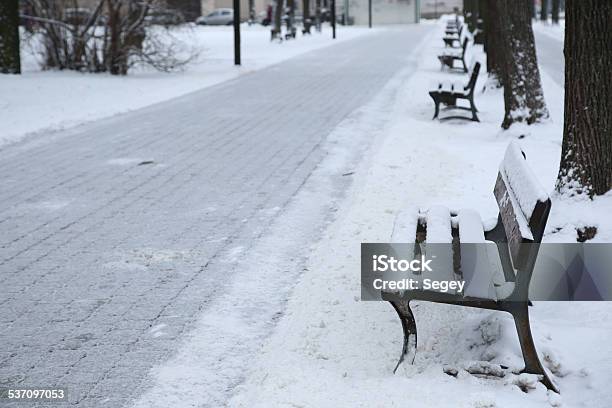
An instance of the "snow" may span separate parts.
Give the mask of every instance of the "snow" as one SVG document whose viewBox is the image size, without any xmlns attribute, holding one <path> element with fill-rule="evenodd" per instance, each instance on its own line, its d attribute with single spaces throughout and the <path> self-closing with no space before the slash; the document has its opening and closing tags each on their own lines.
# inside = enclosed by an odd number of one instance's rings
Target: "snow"
<svg viewBox="0 0 612 408">
<path fill-rule="evenodd" d="M 356 171 L 351 194 L 340 206 L 338 218 L 329 228 L 310 256 L 310 266 L 295 288 L 285 313 L 271 337 L 250 361 L 247 376 L 229 405 L 235 407 L 300 406 L 313 407 L 391 406 L 446 407 L 609 407 L 612 391 L 607 385 L 612 364 L 612 351 L 606 340 L 612 333 L 612 304 L 602 302 L 568 303 L 538 302 L 531 311 L 535 341 L 543 362 L 561 388 L 560 396 L 549 391 L 531 374 L 516 374 L 523 364 L 513 319 L 507 314 L 437 304 L 417 303 L 414 308 L 420 334 L 415 365 L 404 364 L 396 376 L 391 373 L 401 349 L 401 328 L 390 305 L 379 302 L 359 302 L 359 242 L 387 242 L 396 212 L 413 205 L 431 206 L 436 203 L 457 203 L 450 208 L 477 208 L 482 215 L 497 216 L 497 207 L 492 191 L 499 164 L 510 141 L 516 141 L 525 150 L 536 175 L 547 191 L 552 191 L 558 168 L 562 130 L 563 91 L 543 72 L 544 90 L 551 113 L 551 121 L 533 126 L 518 125 L 505 132 L 499 128 L 503 115 L 502 91 L 496 88 L 477 93 L 476 102 L 481 111 L 482 123 L 430 121 L 433 105 L 427 98 L 427 85 L 432 76 L 451 76 L 439 73 L 435 57 L 440 35 L 435 32 L 422 50 L 419 70 L 415 75 L 399 74 L 394 83 L 398 87 L 389 120 L 373 142 L 372 155 Z M 553 212 L 549 222 L 552 226 L 576 222 L 575 214 L 583 214 L 586 207 L 580 202 L 560 202 L 553 196 Z M 600 224 L 604 237 L 612 229 L 609 221 L 600 213 Z M 611 208 L 610 197 L 602 197 L 594 206 Z M 500 364 L 509 367 L 502 376 L 498 369 Z M 444 370 L 458 373 L 456 378 L 445 374 Z M 554 236 L 549 229 L 545 242 Z M 575 236 L 563 235 L 570 241 L 575 240 Z M 367 114 L 362 120 L 375 120 Z M 483 373 L 477 376 L 467 371 Z"/>
<path fill-rule="evenodd" d="M 475 208 L 488 228 L 497 220 L 498 208 L 492 190 L 507 146 L 514 143 L 526 152 L 533 175 L 544 188 L 523 193 L 528 196 L 549 192 L 553 202 L 544 242 L 575 242 L 577 227 L 598 226 L 595 242 L 612 241 L 612 192 L 591 201 L 581 197 L 569 198 L 553 194 L 561 148 L 564 91 L 543 71 L 542 80 L 551 120 L 537 125 L 517 124 L 505 132 L 499 127 L 504 115 L 502 90 L 478 85 L 475 98 L 482 123 L 462 121 L 432 121 L 433 105 L 427 94 L 430 82 L 455 81 L 461 75 L 440 71 L 436 55 L 442 50 L 442 23 L 406 59 L 419 62 L 415 73 L 411 66 L 398 73 L 370 103 L 347 117 L 325 142 L 326 158 L 284 212 L 278 211 L 276 221 L 258 242 L 232 247 L 217 260 L 236 270 L 234 281 L 220 283 L 219 291 L 173 358 L 153 370 L 151 388 L 133 404 L 137 407 L 229 406 L 234 407 L 335 407 L 376 406 L 541 408 L 546 407 L 609 407 L 612 391 L 608 384 L 612 367 L 612 304 L 604 302 L 538 303 L 530 310 L 536 346 L 542 360 L 561 389 L 560 396 L 549 391 L 533 375 L 517 373 L 524 365 L 513 321 L 507 314 L 439 304 L 416 303 L 414 307 L 419 333 L 415 364 L 403 364 L 396 375 L 392 373 L 402 347 L 401 326 L 387 302 L 360 302 L 360 242 L 388 242 L 393 232 L 400 242 L 415 225 L 418 208 L 430 208 L 429 218 L 442 208 Z M 4 140 L 17 140 L 29 132 L 72 125 L 151 104 L 228 79 L 330 43 L 327 38 L 314 36 L 282 44 L 268 43 L 266 29 L 244 27 L 244 42 L 253 41 L 242 68 L 227 68 L 231 63 L 229 28 L 195 28 L 194 35 L 211 44 L 205 59 L 180 74 L 138 73 L 126 78 L 58 72 L 29 71 L 21 77 L 0 77 L 0 119 L 9 133 L 3 133 Z M 157 255 L 146 249 L 134 255 L 141 261 L 124 267 L 139 268 L 156 256 L 169 261 L 182 257 L 181 252 L 169 251 Z M 336 184 L 348 180 L 341 174 L 351 174 L 352 185 L 347 196 L 337 196 Z M 121 167 L 151 158 L 114 158 L 110 164 Z M 340 39 L 360 35 L 366 30 L 340 28 Z M 151 337 L 166 337 L 167 326 L 151 327 Z M 432 240 L 449 239 L 450 229 L 431 233 Z M 313 243 L 312 228 L 322 230 L 322 238 Z M 44 202 L 43 207 L 55 208 L 64 202 Z M 483 72 L 478 84 L 486 83 Z M 483 58 L 477 48 L 475 58 Z"/>
<path fill-rule="evenodd" d="M 452 241 L 450 212 L 448 208 L 440 205 L 433 205 L 427 212 L 427 242 L 432 243 L 449 243 Z"/>
<path fill-rule="evenodd" d="M 517 142 L 512 141 L 507 149 L 500 169 L 504 174 L 508 181 L 513 194 L 517 201 L 525 217 L 529 220 L 538 201 L 543 202 L 548 199 L 548 195 L 541 185 L 533 172 L 529 167 Z"/>
<path fill-rule="evenodd" d="M 473 243 L 484 242 L 484 232 L 482 222 L 480 216 L 477 211 L 470 209 L 461 209 L 458 214 L 459 230 L 460 242 L 465 243 Z"/>
<path fill-rule="evenodd" d="M 417 226 L 419 218 L 419 210 L 415 207 L 410 207 L 412 208 L 403 209 L 398 215 L 395 220 L 392 236 L 390 242 L 401 243 L 411 243 L 415 242 Z"/>
<path fill-rule="evenodd" d="M 543 34 L 549 37 L 562 42 L 564 41 L 565 29 L 565 19 L 560 19 L 558 25 L 552 24 L 552 21 L 544 22 L 538 20 L 534 22 L 533 26 L 533 30 L 539 34 Z"/>
<path fill-rule="evenodd" d="M 242 67 L 233 66 L 233 27 L 193 26 L 177 29 L 171 34 L 185 44 L 193 45 L 199 53 L 198 58 L 185 67 L 182 72 L 164 73 L 141 69 L 124 77 L 115 77 L 105 74 L 88 74 L 65 71 L 41 71 L 38 64 L 37 45 L 34 40 L 24 45 L 22 53 L 23 75 L 0 75 L 0 121 L 2 128 L 0 135 L 0 146 L 17 141 L 32 133 L 46 133 L 144 107 L 189 93 L 283 61 L 294 56 L 380 30 L 355 27 L 338 27 L 337 40 L 332 40 L 330 27 L 324 26 L 321 34 L 315 32 L 310 36 L 299 36 L 296 40 L 280 42 L 269 42 L 269 29 L 259 26 L 243 24 L 241 28 L 242 50 Z"/>
</svg>

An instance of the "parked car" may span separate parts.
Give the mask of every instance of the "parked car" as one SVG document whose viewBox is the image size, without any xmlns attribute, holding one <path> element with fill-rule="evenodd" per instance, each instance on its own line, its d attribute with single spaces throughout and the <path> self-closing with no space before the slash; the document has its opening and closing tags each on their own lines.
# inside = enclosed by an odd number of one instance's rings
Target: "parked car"
<svg viewBox="0 0 612 408">
<path fill-rule="evenodd" d="M 196 19 L 196 24 L 203 25 L 229 25 L 233 24 L 234 14 L 233 9 L 229 8 L 219 8 L 221 9 L 216 9 L 206 16 L 202 16 Z"/>
<path fill-rule="evenodd" d="M 183 15 L 178 11 L 167 9 L 169 10 L 151 10 L 145 18 L 145 21 L 150 24 L 154 24 L 168 26 L 181 24 L 185 22 Z"/>
</svg>

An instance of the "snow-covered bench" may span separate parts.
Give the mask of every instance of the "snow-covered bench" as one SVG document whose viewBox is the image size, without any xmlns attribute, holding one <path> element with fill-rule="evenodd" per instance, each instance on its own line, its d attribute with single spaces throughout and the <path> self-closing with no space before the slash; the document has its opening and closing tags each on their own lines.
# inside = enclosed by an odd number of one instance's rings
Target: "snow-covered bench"
<svg viewBox="0 0 612 408">
<path fill-rule="evenodd" d="M 516 142 L 512 142 L 507 149 L 500 167 L 493 192 L 500 210 L 495 228 L 485 230 L 479 213 L 472 209 L 464 209 L 454 212 L 443 206 L 433 206 L 426 211 L 404 210 L 396 218 L 391 243 L 409 243 L 414 246 L 416 256 L 423 253 L 428 259 L 435 258 L 433 272 L 412 273 L 410 278 L 419 281 L 428 278 L 440 281 L 465 281 L 465 286 L 460 290 L 444 292 L 425 288 L 403 291 L 383 291 L 382 298 L 389 301 L 397 312 L 401 321 L 404 334 L 404 346 L 396 369 L 409 353 L 414 358 L 417 334 L 416 323 L 410 307 L 410 300 L 426 301 L 508 312 L 514 319 L 525 364 L 524 372 L 538 374 L 546 388 L 557 390 L 538 358 L 531 332 L 528 311 L 528 291 L 538 251 L 552 202 L 527 165 L 525 156 Z"/>
<path fill-rule="evenodd" d="M 479 121 L 476 113 L 477 111 L 474 101 L 474 92 L 481 66 L 480 62 L 475 62 L 472 66 L 469 73 L 469 79 L 467 83 L 449 82 L 441 82 L 436 89 L 429 92 L 429 93 L 435 104 L 435 111 L 433 119 L 438 117 L 440 108 L 440 104 L 444 104 L 448 109 L 457 109 L 471 111 L 473 117 L 469 118 L 464 116 L 450 116 L 442 119 L 470 119 L 473 121 Z M 457 106 L 457 99 L 464 99 L 469 101 L 470 107 Z"/>
<path fill-rule="evenodd" d="M 458 48 L 461 46 L 461 37 L 464 27 L 465 26 L 462 25 L 458 26 L 456 34 L 447 34 L 447 35 L 443 37 L 443 42 L 444 40 L 445 47 Z"/>
<path fill-rule="evenodd" d="M 451 69 L 461 69 L 465 72 L 469 72 L 465 60 L 465 56 L 468 43 L 468 36 L 464 36 L 461 49 L 457 49 L 447 50 L 443 51 L 442 54 L 438 55 L 438 59 L 440 60 L 442 69 L 445 65 L 446 66 Z M 457 60 L 462 62 L 462 67 L 455 67 L 453 62 Z"/>
</svg>

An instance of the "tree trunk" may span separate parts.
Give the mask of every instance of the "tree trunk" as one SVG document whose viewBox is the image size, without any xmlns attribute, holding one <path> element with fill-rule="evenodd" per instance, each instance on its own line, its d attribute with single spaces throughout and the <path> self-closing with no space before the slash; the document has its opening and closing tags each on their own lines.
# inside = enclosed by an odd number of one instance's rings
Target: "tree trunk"
<svg viewBox="0 0 612 408">
<path fill-rule="evenodd" d="M 321 0 L 316 0 L 315 7 L 315 22 L 317 31 L 320 32 L 322 27 L 321 26 L 322 21 L 321 20 Z"/>
<path fill-rule="evenodd" d="M 559 18 L 560 4 L 560 0 L 552 0 L 552 20 L 553 24 L 559 24 Z"/>
<path fill-rule="evenodd" d="M 500 2 L 503 45 L 500 50 L 504 53 L 503 59 L 501 81 L 504 87 L 505 116 L 502 125 L 505 130 L 517 122 L 524 122 L 531 124 L 549 117 L 548 111 L 545 104 L 537 61 L 533 34 L 529 12 L 528 0 L 497 0 Z"/>
<path fill-rule="evenodd" d="M 541 4 L 540 17 L 541 21 L 547 21 L 548 15 L 548 0 L 541 0 Z"/>
<path fill-rule="evenodd" d="M 274 17 L 274 21 L 272 31 L 272 38 L 280 37 L 283 11 L 283 0 L 276 0 L 275 2 Z"/>
<path fill-rule="evenodd" d="M 501 84 L 503 67 L 504 63 L 502 59 L 504 56 L 503 48 L 505 47 L 502 35 L 503 19 L 500 1 L 503 0 L 489 0 L 487 12 L 488 19 L 487 30 L 487 71 L 492 74 L 499 84 Z"/>
<path fill-rule="evenodd" d="M 612 69 L 612 34 L 609 24 L 612 19 L 612 3 L 608 0 L 567 0 L 565 11 L 566 28 L 565 33 L 565 95 L 564 128 L 561 161 L 556 190 L 570 194 L 587 194 L 591 197 L 604 194 L 612 189 L 612 84 L 610 80 Z"/>
<path fill-rule="evenodd" d="M 288 33 L 292 33 L 293 31 L 294 22 L 295 10 L 295 0 L 287 0 L 288 15 L 287 22 L 287 29 Z"/>
<path fill-rule="evenodd" d="M 482 20 L 482 27 L 483 33 L 481 34 L 483 39 L 483 49 L 485 53 L 487 53 L 488 45 L 488 33 L 489 29 L 488 27 L 489 23 L 488 10 L 488 0 L 479 0 L 479 13 Z"/>
<path fill-rule="evenodd" d="M 532 18 L 537 18 L 536 10 L 535 5 L 535 0 L 529 0 L 529 6 L 530 14 Z M 494 1 L 496 0 L 492 0 Z"/>
<path fill-rule="evenodd" d="M 304 33 L 306 33 L 310 34 L 311 23 L 310 16 L 310 0 L 303 0 L 303 21 Z"/>
<path fill-rule="evenodd" d="M 0 0 L 0 73 L 17 74 L 21 73 L 20 58 L 19 22 L 19 0 Z"/>
<path fill-rule="evenodd" d="M 121 75 L 121 68 L 120 41 L 121 29 L 120 25 L 121 15 L 121 1 L 108 0 L 107 3 L 108 27 L 109 37 L 108 48 L 105 52 L 105 57 L 108 71 L 113 75 Z"/>
<path fill-rule="evenodd" d="M 470 32 L 474 32 L 477 26 L 478 10 L 477 11 L 478 4 L 478 0 L 464 0 L 464 17 Z"/>
</svg>

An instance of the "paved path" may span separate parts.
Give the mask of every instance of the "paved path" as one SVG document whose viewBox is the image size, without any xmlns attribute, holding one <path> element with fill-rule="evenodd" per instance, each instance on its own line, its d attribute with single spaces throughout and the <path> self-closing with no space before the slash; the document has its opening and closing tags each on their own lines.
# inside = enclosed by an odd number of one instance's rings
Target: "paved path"
<svg viewBox="0 0 612 408">
<path fill-rule="evenodd" d="M 215 282 L 231 279 L 227 267 L 214 261 L 221 253 L 263 234 L 278 208 L 283 209 L 322 158 L 321 142 L 346 115 L 369 100 L 406 63 L 405 57 L 429 28 L 413 26 L 346 42 L 293 59 L 276 66 L 153 107 L 16 145 L 0 151 L 0 320 L 0 385 L 67 386 L 71 403 L 83 406 L 123 407 L 140 392 L 151 366 L 169 357 L 215 291 Z"/>
<path fill-rule="evenodd" d="M 539 64 L 543 67 L 546 72 L 559 86 L 564 87 L 564 66 L 565 68 L 563 49 L 563 40 L 553 38 L 547 35 L 534 30 L 536 45 L 536 50 Z"/>
</svg>

